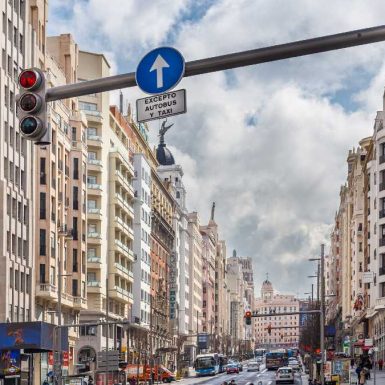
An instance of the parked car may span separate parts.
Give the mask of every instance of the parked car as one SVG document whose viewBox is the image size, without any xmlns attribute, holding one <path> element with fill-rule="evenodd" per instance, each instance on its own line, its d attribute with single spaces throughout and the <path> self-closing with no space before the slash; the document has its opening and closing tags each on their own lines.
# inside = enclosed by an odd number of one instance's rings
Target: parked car
<svg viewBox="0 0 385 385">
<path fill-rule="evenodd" d="M 247 364 L 247 371 L 249 372 L 254 371 L 258 371 L 259 369 L 260 364 L 259 363 L 255 361 L 252 361 Z"/>
<path fill-rule="evenodd" d="M 237 373 L 237 374 L 239 373 L 239 369 L 238 365 L 233 363 L 234 364 L 228 364 L 226 367 L 226 373 L 229 374 Z"/>
<path fill-rule="evenodd" d="M 276 384 L 286 382 L 293 384 L 294 384 L 294 372 L 292 368 L 290 367 L 282 367 L 278 369 L 276 373 Z"/>
</svg>

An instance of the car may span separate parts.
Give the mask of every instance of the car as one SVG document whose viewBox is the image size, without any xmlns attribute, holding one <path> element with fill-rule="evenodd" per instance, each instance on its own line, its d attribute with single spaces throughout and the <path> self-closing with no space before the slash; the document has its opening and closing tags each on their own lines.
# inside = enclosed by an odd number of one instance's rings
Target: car
<svg viewBox="0 0 385 385">
<path fill-rule="evenodd" d="M 243 371 L 243 365 L 238 361 L 232 361 L 233 366 L 234 365 L 237 365 L 240 372 Z"/>
<path fill-rule="evenodd" d="M 293 384 L 294 384 L 294 372 L 292 368 L 290 367 L 282 367 L 278 369 L 276 373 L 276 384 L 281 383 L 287 382 Z"/>
<path fill-rule="evenodd" d="M 229 374 L 237 373 L 238 375 L 239 371 L 239 368 L 237 364 L 228 364 L 226 367 L 226 373 Z"/>
<path fill-rule="evenodd" d="M 255 361 L 252 361 L 247 364 L 247 371 L 249 372 L 254 371 L 258 371 L 259 369 L 260 363 Z"/>
</svg>

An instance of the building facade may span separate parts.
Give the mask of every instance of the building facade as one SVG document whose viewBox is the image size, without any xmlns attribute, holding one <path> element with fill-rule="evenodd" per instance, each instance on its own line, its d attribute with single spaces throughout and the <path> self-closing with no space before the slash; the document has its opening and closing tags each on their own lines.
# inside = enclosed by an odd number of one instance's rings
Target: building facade
<svg viewBox="0 0 385 385">
<path fill-rule="evenodd" d="M 279 313 L 294 312 L 298 312 L 300 304 L 298 299 L 294 296 L 274 293 L 273 284 L 267 279 L 262 283 L 261 293 L 261 297 L 255 300 L 255 309 L 260 315 L 265 314 L 277 314 L 273 316 L 258 317 L 254 323 L 255 331 L 254 331 L 256 347 L 276 348 L 281 347 L 299 347 L 299 315 L 279 315 Z M 269 334 L 269 328 L 271 331 Z"/>
</svg>

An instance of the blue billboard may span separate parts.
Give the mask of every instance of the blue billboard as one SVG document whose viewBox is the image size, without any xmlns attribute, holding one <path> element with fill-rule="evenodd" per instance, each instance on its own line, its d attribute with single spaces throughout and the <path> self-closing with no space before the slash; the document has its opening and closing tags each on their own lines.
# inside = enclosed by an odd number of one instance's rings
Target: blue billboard
<svg viewBox="0 0 385 385">
<path fill-rule="evenodd" d="M 35 351 L 50 351 L 55 350 L 55 334 L 58 330 L 55 325 L 43 322 L 23 322 L 19 323 L 0 323 L 0 350 L 14 350 L 27 349 Z M 61 333 L 62 347 L 62 351 L 68 351 L 68 328 L 63 328 Z"/>
</svg>

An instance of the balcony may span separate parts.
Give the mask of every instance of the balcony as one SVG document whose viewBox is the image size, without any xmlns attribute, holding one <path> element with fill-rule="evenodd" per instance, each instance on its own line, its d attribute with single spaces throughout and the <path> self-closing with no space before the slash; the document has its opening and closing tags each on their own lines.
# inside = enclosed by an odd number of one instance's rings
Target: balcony
<svg viewBox="0 0 385 385">
<path fill-rule="evenodd" d="M 375 310 L 384 309 L 385 309 L 385 297 L 380 297 L 382 298 L 377 298 L 375 302 Z"/>
<path fill-rule="evenodd" d="M 385 183 L 383 182 L 379 184 L 379 191 L 381 191 L 385 190 Z"/>
<path fill-rule="evenodd" d="M 123 302 L 128 303 L 130 298 L 130 293 L 131 295 L 133 294 L 124 289 L 120 287 L 115 285 L 111 291 L 110 296 L 115 299 Z"/>
<path fill-rule="evenodd" d="M 101 149 L 103 143 L 102 138 L 101 136 L 88 134 L 87 137 L 87 145 L 89 146 L 100 147 Z"/>
<path fill-rule="evenodd" d="M 36 286 L 36 296 L 40 297 L 44 297 L 44 298 L 57 300 L 57 291 L 55 286 L 51 284 L 47 283 L 38 283 Z"/>
<path fill-rule="evenodd" d="M 86 299 L 81 297 L 75 296 L 73 298 L 73 307 L 76 309 L 87 309 L 87 303 Z"/>
<path fill-rule="evenodd" d="M 117 250 L 118 251 L 123 254 L 125 255 L 129 253 L 129 248 L 119 240 L 117 239 L 115 239 L 115 246 Z"/>
<path fill-rule="evenodd" d="M 88 215 L 88 219 L 94 219 L 99 220 L 101 216 L 101 209 L 99 208 L 94 208 L 88 207 L 87 209 Z"/>
<path fill-rule="evenodd" d="M 128 255 L 129 257 L 132 262 L 133 262 L 137 259 L 135 259 L 135 255 L 133 251 L 130 249 L 129 248 Z"/>
<path fill-rule="evenodd" d="M 121 264 L 117 262 L 115 262 L 114 265 L 114 273 L 118 274 L 122 276 L 126 279 L 128 278 L 130 274 L 130 270 L 129 269 L 125 267 Z"/>
<path fill-rule="evenodd" d="M 88 234 L 87 243 L 91 245 L 100 245 L 102 241 L 101 233 L 95 232 L 88 232 Z"/>
<path fill-rule="evenodd" d="M 385 217 L 385 209 L 381 210 L 379 212 L 379 217 L 380 219 Z"/>
<path fill-rule="evenodd" d="M 96 195 L 102 195 L 102 186 L 101 184 L 91 183 L 87 183 L 87 187 L 89 191 L 87 192 Z"/>
<path fill-rule="evenodd" d="M 88 166 L 88 170 L 95 171 L 101 171 L 102 167 L 102 161 L 98 159 L 92 159 L 88 158 L 87 160 Z"/>
<path fill-rule="evenodd" d="M 379 164 L 385 163 L 385 154 L 381 155 L 379 157 Z"/>
<path fill-rule="evenodd" d="M 380 246 L 385 246 L 385 236 L 384 238 L 380 238 L 379 241 L 379 246 L 382 247 Z"/>
<path fill-rule="evenodd" d="M 87 256 L 87 261 L 89 269 L 90 268 L 94 267 L 95 268 L 100 268 L 101 261 L 101 257 L 99 256 Z M 92 265 L 94 266 L 91 266 Z"/>
<path fill-rule="evenodd" d="M 100 281 L 96 280 L 87 280 L 87 292 L 90 293 L 100 293 L 102 289 L 102 285 Z"/>
<path fill-rule="evenodd" d="M 385 267 L 380 267 L 379 270 L 379 276 L 385 275 Z"/>
</svg>

